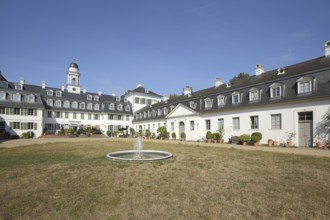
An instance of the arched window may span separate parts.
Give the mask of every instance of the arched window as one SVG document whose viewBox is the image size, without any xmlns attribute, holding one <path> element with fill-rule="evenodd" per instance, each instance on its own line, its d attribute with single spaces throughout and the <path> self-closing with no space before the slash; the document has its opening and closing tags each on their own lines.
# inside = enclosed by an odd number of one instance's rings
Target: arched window
<svg viewBox="0 0 330 220">
<path fill-rule="evenodd" d="M 306 77 L 302 77 L 297 80 L 297 93 L 300 94 L 308 94 L 312 93 L 313 83 L 312 84 L 313 80 L 313 78 L 312 77 L 308 77 L 304 76 Z"/>
<path fill-rule="evenodd" d="M 273 83 L 270 87 L 270 98 L 273 99 L 280 99 L 282 96 L 282 86 L 283 88 L 282 84 L 278 83 Z"/>
<path fill-rule="evenodd" d="M 114 110 L 115 108 L 114 103 L 110 103 L 109 106 L 109 110 Z"/>
<path fill-rule="evenodd" d="M 251 88 L 249 91 L 249 100 L 250 102 L 254 102 L 259 101 L 260 97 L 259 99 L 259 90 L 256 88 Z"/>
<path fill-rule="evenodd" d="M 90 110 L 92 110 L 92 105 L 93 107 L 92 103 L 88 103 L 87 105 L 87 109 Z"/>
<path fill-rule="evenodd" d="M 78 103 L 75 101 L 74 101 L 71 103 L 71 107 L 74 108 L 78 108 Z"/>
<path fill-rule="evenodd" d="M 232 95 L 232 104 L 239 104 L 241 101 L 241 96 L 239 92 L 233 92 Z"/>
<path fill-rule="evenodd" d="M 68 108 L 70 108 L 70 103 L 67 99 L 66 101 L 64 101 L 63 107 Z"/>
<path fill-rule="evenodd" d="M 213 103 L 213 99 L 207 98 L 203 101 L 205 101 L 205 108 L 208 109 L 212 108 Z"/>
<path fill-rule="evenodd" d="M 85 109 L 85 103 L 83 102 L 82 101 L 79 105 L 80 110 L 81 109 Z"/>
<path fill-rule="evenodd" d="M 190 101 L 190 108 L 195 109 L 196 109 L 197 105 L 197 103 L 193 101 Z"/>
<path fill-rule="evenodd" d="M 128 105 L 125 106 L 125 111 L 129 112 L 130 110 L 130 106 Z"/>
<path fill-rule="evenodd" d="M 218 95 L 217 98 L 217 103 L 218 107 L 226 105 L 225 104 L 225 96 L 223 95 Z"/>
<path fill-rule="evenodd" d="M 117 107 L 117 110 L 122 111 L 123 110 L 122 105 L 123 104 L 119 104 Z"/>
<path fill-rule="evenodd" d="M 99 104 L 95 104 L 94 106 L 94 110 L 99 110 Z"/>
<path fill-rule="evenodd" d="M 32 94 L 28 95 L 26 97 L 26 102 L 30 103 L 34 103 L 35 101 L 35 96 Z"/>
<path fill-rule="evenodd" d="M 1 91 L 0 94 L 0 100 L 6 100 L 6 95 L 7 97 L 6 92 L 2 91 Z"/>
<path fill-rule="evenodd" d="M 52 99 L 48 99 L 47 101 L 47 105 L 52 106 L 53 106 L 53 100 Z"/>
<path fill-rule="evenodd" d="M 57 107 L 61 107 L 62 105 L 62 101 L 60 100 L 56 100 L 55 103 L 56 108 Z"/>
</svg>

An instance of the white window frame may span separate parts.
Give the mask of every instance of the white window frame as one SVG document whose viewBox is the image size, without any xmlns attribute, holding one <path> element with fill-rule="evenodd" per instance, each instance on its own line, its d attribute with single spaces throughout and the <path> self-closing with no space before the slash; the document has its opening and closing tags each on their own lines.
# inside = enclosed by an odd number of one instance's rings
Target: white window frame
<svg viewBox="0 0 330 220">
<path fill-rule="evenodd" d="M 190 108 L 195 109 L 196 109 L 197 105 L 197 103 L 193 101 L 190 101 Z"/>
<path fill-rule="evenodd" d="M 256 88 L 251 88 L 249 91 L 249 102 L 254 102 L 259 101 L 259 90 Z"/>
<path fill-rule="evenodd" d="M 255 130 L 259 129 L 259 116 L 253 115 L 255 116 L 250 116 L 250 124 L 251 122 L 250 127 L 251 129 Z"/>
<path fill-rule="evenodd" d="M 225 104 L 225 96 L 223 95 L 218 95 L 217 98 L 217 103 L 218 107 L 224 106 Z"/>
<path fill-rule="evenodd" d="M 205 109 L 209 109 L 212 108 L 213 104 L 213 99 L 209 98 L 205 98 L 204 103 L 205 101 Z"/>
<path fill-rule="evenodd" d="M 122 104 L 119 104 L 117 107 L 118 112 L 119 111 L 122 111 L 123 109 Z"/>
<path fill-rule="evenodd" d="M 166 115 L 168 114 L 168 108 L 166 107 L 164 107 L 163 111 L 165 116 Z"/>
<path fill-rule="evenodd" d="M 0 100 L 6 100 L 6 95 L 7 93 L 3 91 L 1 91 L 0 94 Z"/>
<path fill-rule="evenodd" d="M 306 94 L 311 94 L 313 89 L 313 78 L 311 77 L 302 77 L 297 80 L 297 94 L 301 95 Z M 308 90 L 309 91 L 305 91 L 307 86 Z"/>
<path fill-rule="evenodd" d="M 128 105 L 125 106 L 125 111 L 129 112 L 130 110 L 130 106 Z"/>
<path fill-rule="evenodd" d="M 271 114 L 271 129 L 274 130 L 278 130 L 282 129 L 282 115 L 280 114 Z M 278 120 L 279 118 L 279 122 Z"/>
<path fill-rule="evenodd" d="M 233 105 L 241 103 L 241 94 L 238 92 L 233 92 L 232 95 L 232 103 Z M 236 99 L 237 96 L 237 101 Z"/>
<path fill-rule="evenodd" d="M 60 91 L 56 91 L 55 94 L 57 97 L 61 97 L 62 96 L 62 92 Z"/>
<path fill-rule="evenodd" d="M 77 109 L 78 107 L 78 102 L 77 101 L 73 101 L 71 104 L 71 108 Z"/>
<path fill-rule="evenodd" d="M 93 104 L 92 103 L 88 103 L 87 105 L 87 109 L 90 110 L 94 109 L 93 108 Z"/>
<path fill-rule="evenodd" d="M 99 110 L 100 108 L 99 104 L 97 102 L 94 106 L 94 110 Z"/>
<path fill-rule="evenodd" d="M 26 102 L 30 103 L 34 103 L 35 101 L 35 96 L 32 94 L 28 95 L 26 97 Z"/>
<path fill-rule="evenodd" d="M 99 96 L 95 95 L 93 99 L 95 100 L 93 101 L 99 101 Z"/>
<path fill-rule="evenodd" d="M 84 102 L 80 102 L 82 103 L 79 103 L 79 108 L 81 109 L 85 109 L 86 107 L 86 106 Z"/>
<path fill-rule="evenodd" d="M 282 96 L 282 85 L 279 83 L 273 83 L 270 87 L 270 98 L 273 99 L 280 99 Z"/>
<path fill-rule="evenodd" d="M 53 100 L 52 99 L 48 99 L 47 101 L 47 105 L 52 106 L 53 106 Z"/>
<path fill-rule="evenodd" d="M 47 95 L 49 96 L 53 96 L 53 90 L 49 90 L 51 89 L 47 90 Z"/>
<path fill-rule="evenodd" d="M 233 130 L 240 130 L 240 118 L 238 117 L 234 117 L 232 118 L 233 124 Z"/>
<path fill-rule="evenodd" d="M 89 94 L 86 96 L 87 100 L 92 100 L 92 95 Z"/>
<path fill-rule="evenodd" d="M 70 108 L 70 102 L 67 100 L 66 99 L 63 103 L 63 107 L 66 108 Z"/>
<path fill-rule="evenodd" d="M 56 100 L 55 103 L 55 107 L 62 107 L 62 103 L 61 100 Z"/>
</svg>

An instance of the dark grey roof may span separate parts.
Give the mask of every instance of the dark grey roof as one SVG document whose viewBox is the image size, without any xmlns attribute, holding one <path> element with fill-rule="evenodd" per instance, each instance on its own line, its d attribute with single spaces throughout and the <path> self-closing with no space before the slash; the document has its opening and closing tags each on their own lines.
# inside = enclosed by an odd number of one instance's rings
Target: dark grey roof
<svg viewBox="0 0 330 220">
<path fill-rule="evenodd" d="M 190 102 L 192 101 L 196 103 L 196 108 L 192 110 L 202 113 L 206 113 L 226 111 L 230 111 L 237 107 L 256 107 L 271 104 L 285 103 L 299 101 L 315 100 L 321 98 L 330 98 L 330 57 L 323 57 L 325 56 L 284 67 L 285 73 L 279 75 L 277 70 L 272 70 L 257 76 L 252 76 L 246 79 L 236 81 L 229 87 L 225 84 L 221 85 L 218 87 L 212 87 L 194 92 L 189 96 L 182 95 L 165 102 L 157 103 L 151 106 L 147 106 L 137 112 L 138 113 L 165 107 L 175 106 L 180 103 L 190 108 Z M 297 94 L 297 80 L 304 76 L 314 77 L 315 81 L 312 94 L 302 95 Z M 274 100 L 270 99 L 270 86 L 274 83 L 280 83 L 285 85 L 282 98 Z M 249 102 L 249 91 L 252 87 L 262 91 L 260 101 Z M 232 92 L 239 92 L 242 96 L 242 102 L 236 105 L 232 104 Z M 218 95 L 223 95 L 227 98 L 224 106 L 218 107 L 216 102 Z M 212 108 L 206 109 L 204 99 L 209 98 L 213 99 L 213 103 Z M 156 118 L 162 118 L 166 117 L 162 113 L 162 116 L 153 117 L 146 119 L 138 119 L 141 120 L 153 120 Z"/>
<path fill-rule="evenodd" d="M 150 94 L 150 95 L 160 97 L 158 98 L 162 97 L 161 95 L 154 93 L 156 92 L 150 91 L 151 90 L 145 88 L 141 86 L 139 87 L 138 87 L 133 90 L 128 90 L 128 93 L 132 92 L 135 93 Z"/>
<path fill-rule="evenodd" d="M 4 81 L 8 82 L 6 78 L 2 75 L 1 70 L 0 72 L 0 82 L 3 81 Z"/>
</svg>

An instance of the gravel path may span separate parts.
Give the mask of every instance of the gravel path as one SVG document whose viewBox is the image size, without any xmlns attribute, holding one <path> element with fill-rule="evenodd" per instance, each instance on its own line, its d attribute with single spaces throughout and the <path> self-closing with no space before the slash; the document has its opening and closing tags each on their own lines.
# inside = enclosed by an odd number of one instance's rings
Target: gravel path
<svg viewBox="0 0 330 220">
<path fill-rule="evenodd" d="M 238 145 L 225 144 L 221 144 L 211 143 L 212 144 L 198 142 L 184 141 L 175 141 L 153 140 L 143 140 L 143 142 L 167 143 L 170 144 L 185 144 L 202 146 L 231 148 L 243 150 L 261 151 L 270 152 L 274 152 L 291 154 L 304 155 L 316 156 L 329 157 L 330 159 L 330 150 L 319 149 L 311 148 L 294 148 L 272 147 L 265 147 L 257 146 L 259 147 Z M 8 140 L 4 141 L 0 141 L 0 148 L 7 148 L 24 146 L 38 144 L 56 143 L 63 142 L 84 142 L 107 141 L 126 141 L 135 142 L 135 139 L 131 138 L 120 138 L 92 137 L 90 138 L 44 138 L 26 139 Z"/>
</svg>

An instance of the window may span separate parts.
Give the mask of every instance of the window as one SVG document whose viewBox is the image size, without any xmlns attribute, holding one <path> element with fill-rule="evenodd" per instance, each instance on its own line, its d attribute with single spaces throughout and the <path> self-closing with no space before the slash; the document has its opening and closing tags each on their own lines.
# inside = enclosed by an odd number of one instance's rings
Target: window
<svg viewBox="0 0 330 220">
<path fill-rule="evenodd" d="M 151 99 L 146 99 L 146 101 L 147 105 L 151 105 Z"/>
<path fill-rule="evenodd" d="M 108 120 L 113 120 L 114 118 L 112 114 L 108 114 Z"/>
<path fill-rule="evenodd" d="M 152 112 L 152 116 L 155 117 L 157 116 L 157 114 L 156 110 L 153 110 Z"/>
<path fill-rule="evenodd" d="M 62 104 L 61 100 L 56 100 L 55 103 L 56 108 L 57 107 L 61 107 L 62 105 Z"/>
<path fill-rule="evenodd" d="M 270 88 L 270 93 L 271 99 L 276 99 L 281 98 L 282 94 L 282 88 L 281 84 L 277 83 L 275 83 L 271 85 Z"/>
<path fill-rule="evenodd" d="M 81 113 L 81 118 L 83 121 L 84 117 L 84 113 Z"/>
<path fill-rule="evenodd" d="M 162 110 L 160 109 L 158 109 L 158 116 L 161 116 L 162 114 Z"/>
<path fill-rule="evenodd" d="M 91 113 L 89 113 L 88 116 L 88 120 L 91 120 Z"/>
<path fill-rule="evenodd" d="M 69 117 L 69 112 L 65 112 L 65 119 L 68 119 Z"/>
<path fill-rule="evenodd" d="M 126 115 L 126 121 L 129 121 L 129 117 L 130 119 L 129 115 Z"/>
<path fill-rule="evenodd" d="M 70 108 L 70 103 L 68 100 L 64 101 L 63 106 L 63 107 L 68 108 Z"/>
<path fill-rule="evenodd" d="M 190 101 L 190 108 L 195 109 L 196 109 L 197 105 L 197 103 L 193 101 Z"/>
<path fill-rule="evenodd" d="M 118 115 L 117 118 L 118 116 L 118 120 L 122 120 L 122 115 Z"/>
<path fill-rule="evenodd" d="M 53 106 L 53 100 L 52 99 L 48 99 L 47 101 L 47 105 L 52 106 Z"/>
<path fill-rule="evenodd" d="M 125 111 L 129 112 L 130 110 L 130 106 L 128 105 L 125 106 Z"/>
<path fill-rule="evenodd" d="M 18 108 L 14 108 L 14 113 L 13 111 L 14 115 L 20 115 L 20 109 Z"/>
<path fill-rule="evenodd" d="M 73 114 L 73 119 L 77 119 L 77 113 L 75 111 Z"/>
<path fill-rule="evenodd" d="M 171 122 L 171 131 L 174 131 L 174 122 Z"/>
<path fill-rule="evenodd" d="M 140 104 L 141 104 L 145 105 L 146 103 L 146 102 L 145 98 L 140 98 Z"/>
<path fill-rule="evenodd" d="M 110 103 L 112 104 L 109 104 L 109 110 L 114 110 L 115 108 L 114 103 Z"/>
<path fill-rule="evenodd" d="M 78 103 L 75 101 L 71 103 L 71 107 L 77 109 L 78 107 Z"/>
<path fill-rule="evenodd" d="M 47 90 L 47 95 L 49 96 L 53 96 L 53 90 Z"/>
<path fill-rule="evenodd" d="M 240 121 L 239 117 L 234 117 L 233 120 L 233 130 L 240 130 Z"/>
<path fill-rule="evenodd" d="M 301 77 L 301 78 L 297 80 L 297 84 L 298 94 L 310 94 L 312 91 L 312 78 L 310 77 Z"/>
<path fill-rule="evenodd" d="M 87 96 L 87 100 L 92 100 L 92 95 L 88 94 Z"/>
<path fill-rule="evenodd" d="M 164 107 L 163 112 L 164 110 L 164 115 L 167 115 L 168 113 L 168 108 L 166 107 Z"/>
<path fill-rule="evenodd" d="M 211 121 L 209 120 L 205 120 L 206 131 L 207 130 L 211 130 Z"/>
<path fill-rule="evenodd" d="M 85 103 L 83 102 L 81 103 L 79 103 L 79 108 L 81 109 L 85 109 Z"/>
<path fill-rule="evenodd" d="M 117 110 L 122 111 L 123 109 L 122 110 L 122 105 L 120 103 L 117 107 Z"/>
<path fill-rule="evenodd" d="M 60 91 L 56 91 L 55 94 L 57 97 L 61 97 L 62 96 L 62 92 Z"/>
<path fill-rule="evenodd" d="M 135 99 L 135 103 L 138 104 L 139 104 L 139 98 L 137 96 Z"/>
<path fill-rule="evenodd" d="M 99 101 L 99 96 L 95 95 L 94 97 L 94 101 Z"/>
<path fill-rule="evenodd" d="M 10 122 L 10 128 L 13 129 L 20 129 L 20 122 Z"/>
<path fill-rule="evenodd" d="M 1 91 L 0 94 L 0 100 L 6 100 L 6 92 Z"/>
<path fill-rule="evenodd" d="M 250 102 L 254 102 L 259 100 L 259 93 L 257 88 L 253 88 L 249 90 L 249 100 Z"/>
<path fill-rule="evenodd" d="M 240 102 L 240 93 L 239 92 L 235 92 L 233 93 L 232 94 L 232 104 L 239 104 Z"/>
<path fill-rule="evenodd" d="M 37 116 L 37 111 L 33 109 L 28 109 L 27 111 L 27 115 L 32 115 Z"/>
<path fill-rule="evenodd" d="M 252 116 L 250 117 L 251 125 L 251 129 L 258 129 L 259 127 L 258 128 L 259 121 L 258 120 L 258 116 Z"/>
<path fill-rule="evenodd" d="M 32 94 L 28 95 L 26 97 L 26 102 L 30 103 L 34 103 L 35 101 L 35 96 Z"/>
<path fill-rule="evenodd" d="M 149 118 L 150 116 L 149 115 L 149 111 L 148 113 L 146 112 L 144 112 L 143 115 L 144 118 L 147 118 L 147 113 Z"/>
<path fill-rule="evenodd" d="M 47 113 L 47 117 L 50 118 L 52 118 L 52 111 L 48 111 Z"/>
<path fill-rule="evenodd" d="M 21 101 L 21 94 L 17 93 L 15 93 L 14 95 L 13 93 L 12 99 L 13 97 L 13 101 L 21 102 L 19 101 Z"/>
<path fill-rule="evenodd" d="M 121 98 L 122 97 L 116 97 L 116 101 L 119 102 L 120 102 Z"/>
<path fill-rule="evenodd" d="M 194 121 L 190 121 L 190 131 L 194 131 Z"/>
<path fill-rule="evenodd" d="M 218 106 L 224 106 L 225 104 L 225 96 L 223 95 L 219 95 L 217 98 L 217 102 Z"/>
<path fill-rule="evenodd" d="M 55 116 L 57 117 L 55 118 L 62 118 L 62 116 L 61 112 L 56 112 Z"/>
<path fill-rule="evenodd" d="M 213 100 L 209 98 L 206 98 L 205 101 L 205 108 L 207 109 L 212 108 Z"/>
<path fill-rule="evenodd" d="M 172 110 L 176 107 L 172 105 L 170 107 L 170 111 L 174 111 Z"/>
<path fill-rule="evenodd" d="M 22 88 L 23 88 L 21 84 L 15 84 L 15 89 L 18 90 L 22 90 Z"/>
<path fill-rule="evenodd" d="M 127 103 L 128 101 L 128 99 L 126 98 L 124 98 L 124 102 Z"/>
<path fill-rule="evenodd" d="M 94 110 L 99 110 L 99 104 L 95 104 L 94 106 Z"/>
<path fill-rule="evenodd" d="M 224 120 L 225 119 L 222 118 L 218 119 L 218 129 L 224 129 Z"/>
<path fill-rule="evenodd" d="M 271 117 L 271 129 L 281 129 L 281 114 L 272 114 Z"/>
<path fill-rule="evenodd" d="M 88 103 L 87 105 L 87 109 L 90 110 L 92 110 L 92 105 L 93 107 L 92 103 Z"/>
</svg>

